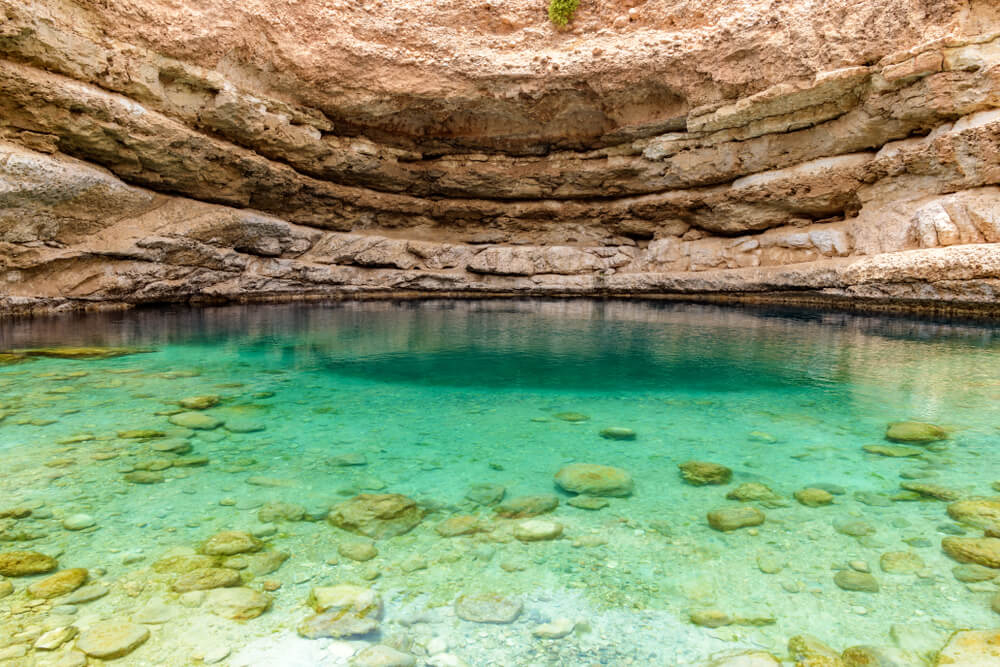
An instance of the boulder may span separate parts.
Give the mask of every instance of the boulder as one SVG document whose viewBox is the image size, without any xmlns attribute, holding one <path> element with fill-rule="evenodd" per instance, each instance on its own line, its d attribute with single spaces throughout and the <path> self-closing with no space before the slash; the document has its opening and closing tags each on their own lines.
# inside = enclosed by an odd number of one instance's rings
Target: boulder
<svg viewBox="0 0 1000 667">
<path fill-rule="evenodd" d="M 964 500 L 950 503 L 947 508 L 948 515 L 956 521 L 985 530 L 994 526 L 1000 526 L 1000 498 Z"/>
</svg>

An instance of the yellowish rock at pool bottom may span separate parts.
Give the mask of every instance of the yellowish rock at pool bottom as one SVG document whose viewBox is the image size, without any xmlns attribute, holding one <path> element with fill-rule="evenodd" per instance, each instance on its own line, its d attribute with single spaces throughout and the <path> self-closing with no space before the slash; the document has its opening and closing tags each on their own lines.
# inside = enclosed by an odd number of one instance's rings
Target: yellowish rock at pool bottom
<svg viewBox="0 0 1000 667">
<path fill-rule="evenodd" d="M 28 586 L 27 591 L 31 597 L 47 599 L 63 596 L 75 591 L 87 582 L 89 575 L 88 570 L 83 568 L 72 568 L 58 572 Z"/>
<path fill-rule="evenodd" d="M 406 534 L 422 521 L 425 513 L 413 500 L 400 494 L 362 494 L 334 507 L 328 515 L 328 522 L 341 529 L 375 539 L 379 539 Z"/>
<path fill-rule="evenodd" d="M 200 551 L 206 555 L 227 556 L 243 553 L 260 551 L 263 547 L 263 542 L 245 531 L 233 531 L 221 531 L 207 539 L 202 545 Z"/>
<path fill-rule="evenodd" d="M 960 563 L 973 563 L 992 568 L 1000 568 L 1000 538 L 947 537 L 942 540 L 942 550 L 949 556 Z"/>
<path fill-rule="evenodd" d="M 823 489 L 809 487 L 799 490 L 794 493 L 794 497 L 799 503 L 808 507 L 817 507 L 833 503 L 833 495 L 827 491 Z"/>
<path fill-rule="evenodd" d="M 948 515 L 956 521 L 982 529 L 1000 526 L 1000 498 L 965 500 L 951 503 L 947 508 Z"/>
<path fill-rule="evenodd" d="M 732 477 L 732 471 L 728 467 L 715 463 L 691 460 L 678 465 L 681 474 L 684 481 L 695 486 L 728 484 Z"/>
<path fill-rule="evenodd" d="M 554 481 L 559 487 L 568 492 L 584 495 L 621 497 L 631 495 L 635 487 L 631 475 L 625 470 L 611 466 L 585 463 L 575 463 L 563 467 L 555 474 Z"/>
<path fill-rule="evenodd" d="M 888 440 L 899 442 L 929 443 L 947 439 L 947 432 L 939 426 L 930 423 L 911 421 L 889 423 L 885 436 Z"/>
<path fill-rule="evenodd" d="M 46 573 L 56 569 L 58 563 L 55 558 L 33 551 L 12 551 L 0 553 L 0 575 L 11 577 L 29 576 Z"/>
<path fill-rule="evenodd" d="M 538 519 L 530 519 L 516 524 L 513 530 L 514 537 L 523 542 L 531 542 L 552 540 L 557 538 L 562 535 L 564 529 L 563 525 L 557 522 Z"/>
<path fill-rule="evenodd" d="M 117 620 L 110 620 L 98 623 L 82 632 L 76 642 L 76 648 L 91 657 L 108 660 L 122 657 L 132 652 L 147 640 L 150 634 L 146 627 L 133 623 Z"/>
<path fill-rule="evenodd" d="M 764 523 L 766 516 L 761 510 L 751 506 L 742 506 L 718 509 L 708 512 L 707 520 L 711 528 L 719 531 L 726 532 L 742 528 L 758 526 Z"/>
</svg>

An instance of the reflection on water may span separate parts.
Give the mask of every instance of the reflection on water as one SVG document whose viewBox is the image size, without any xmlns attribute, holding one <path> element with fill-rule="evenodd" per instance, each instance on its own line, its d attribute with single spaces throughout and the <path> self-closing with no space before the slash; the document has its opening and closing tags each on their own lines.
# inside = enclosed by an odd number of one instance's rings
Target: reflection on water
<svg viewBox="0 0 1000 667">
<path fill-rule="evenodd" d="M 148 628 L 151 635 L 119 664 L 190 664 L 206 654 L 228 664 L 341 664 L 369 644 L 386 644 L 429 664 L 694 664 L 714 653 L 761 648 L 783 658 L 790 636 L 811 633 L 839 650 L 861 643 L 899 648 L 904 629 L 939 648 L 955 628 L 994 626 L 992 579 L 959 582 L 940 543 L 945 536 L 979 536 L 982 530 L 952 521 L 939 497 L 990 496 L 999 473 L 990 465 L 1000 436 L 994 407 L 1000 396 L 997 328 L 987 325 L 620 301 L 548 300 L 261 306 L 159 310 L 0 322 L 0 351 L 59 346 L 138 347 L 149 351 L 106 359 L 9 358 L 0 368 L 0 553 L 24 549 L 58 557 L 60 568 L 84 567 L 106 593 L 75 605 L 26 592 L 45 576 L 11 577 L 13 592 L 0 599 L 0 644 L 35 661 L 34 628 L 91 627 L 101 619 Z M 373 633 L 306 639 L 296 629 L 309 614 L 310 589 L 344 582 L 373 589 L 386 607 Z M 361 493 L 398 493 L 418 501 L 419 524 L 402 535 L 371 540 L 324 521 L 329 509 Z M 191 592 L 163 559 L 205 549 L 204 539 L 229 528 L 255 533 L 254 556 L 200 556 L 242 585 L 225 594 Z M 634 478 L 634 495 L 581 500 L 554 483 L 553 475 L 572 462 L 615 466 Z M 510 623 L 476 623 L 457 599 L 484 593 L 507 596 L 522 609 Z M 506 499 L 552 493 L 560 504 L 527 527 L 490 504 L 501 492 Z M 931 421 L 947 430 L 947 440 L 919 444 L 886 442 L 886 424 L 903 420 Z M 722 533 L 708 526 L 707 512 L 750 505 L 767 515 L 759 525 Z M 691 485 L 676 467 L 689 459 L 720 464 L 733 471 L 726 484 Z M 270 598 L 270 609 L 249 621 L 230 620 L 225 611 L 255 595 Z M 830 504 L 802 504 L 794 494 L 810 486 L 827 491 Z M 562 527 L 559 539 L 524 539 L 546 521 Z M 610 426 L 634 431 L 634 440 L 601 436 Z M 767 486 L 772 495 L 747 497 L 748 482 Z M 900 484 L 934 485 L 935 493 L 908 491 Z"/>
</svg>

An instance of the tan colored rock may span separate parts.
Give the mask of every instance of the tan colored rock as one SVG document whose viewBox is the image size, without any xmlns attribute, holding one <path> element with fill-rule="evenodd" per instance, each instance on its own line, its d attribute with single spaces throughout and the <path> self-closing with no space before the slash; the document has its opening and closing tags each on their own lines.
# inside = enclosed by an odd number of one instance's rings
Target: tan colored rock
<svg viewBox="0 0 1000 667">
<path fill-rule="evenodd" d="M 362 494 L 334 507 L 328 516 L 328 521 L 333 525 L 342 529 L 376 539 L 400 535 L 410 531 L 423 520 L 424 513 L 411 498 L 398 494 Z"/>
<path fill-rule="evenodd" d="M 208 591 L 202 606 L 209 611 L 225 618 L 236 620 L 249 620 L 255 618 L 265 612 L 271 606 L 271 597 L 250 588 L 242 587 L 218 588 Z"/>
<path fill-rule="evenodd" d="M 740 506 L 710 511 L 707 515 L 708 524 L 714 529 L 725 532 L 742 528 L 760 525 L 765 522 L 765 513 L 751 506 Z"/>
<path fill-rule="evenodd" d="M 382 612 L 382 600 L 373 590 L 351 585 L 342 584 L 330 587 L 319 587 L 312 589 L 308 603 L 318 613 L 305 619 L 298 627 L 298 633 L 305 638 L 362 636 L 377 629 Z"/>
<path fill-rule="evenodd" d="M 11 551 L 0 553 L 0 575 L 11 577 L 27 576 L 49 572 L 56 568 L 58 564 L 56 559 L 37 552 L 27 551 Z"/>
<path fill-rule="evenodd" d="M 699 667 L 780 667 L 780 662 L 772 655 L 764 651 L 744 651 L 746 652 L 732 653 L 714 657 L 707 662 L 699 665 Z"/>
<path fill-rule="evenodd" d="M 575 463 L 563 467 L 555 474 L 555 483 L 561 488 L 569 492 L 585 495 L 600 496 L 627 496 L 632 494 L 634 487 L 631 475 L 625 470 L 611 466 L 581 463 Z"/>
<path fill-rule="evenodd" d="M 495 507 L 497 515 L 504 518 L 527 518 L 550 512 L 556 509 L 559 503 L 558 497 L 551 494 L 541 494 L 543 495 L 520 496 L 508 499 Z"/>
<path fill-rule="evenodd" d="M 58 572 L 28 586 L 27 591 L 32 597 L 45 599 L 59 597 L 73 592 L 85 584 L 90 576 L 86 568 L 73 568 Z"/>
<path fill-rule="evenodd" d="M 808 507 L 817 507 L 833 503 L 833 495 L 826 490 L 815 488 L 804 488 L 795 492 L 794 496 L 799 503 Z"/>
<path fill-rule="evenodd" d="M 936 663 L 936 667 L 958 667 L 962 666 L 991 667 L 1000 667 L 1000 629 L 990 630 L 971 630 L 955 632 L 939 653 Z"/>
<path fill-rule="evenodd" d="M 212 567 L 193 570 L 180 576 L 172 585 L 172 590 L 183 593 L 190 591 L 207 590 L 217 588 L 238 586 L 242 582 L 238 571 L 227 568 Z"/>
<path fill-rule="evenodd" d="M 802 667 L 846 667 L 840 656 L 837 652 L 817 638 L 810 635 L 797 635 L 790 638 L 788 644 L 789 657 Z"/>
<path fill-rule="evenodd" d="M 948 437 L 946 431 L 940 427 L 930 423 L 908 421 L 891 423 L 886 430 L 886 438 L 898 442 L 910 442 L 925 443 L 943 440 Z"/>
<path fill-rule="evenodd" d="M 723 465 L 714 463 L 697 461 L 689 461 L 678 465 L 684 480 L 689 483 L 698 486 L 712 484 L 727 484 L 731 479 L 732 475 L 732 471 Z"/>
<path fill-rule="evenodd" d="M 228 556 L 243 553 L 260 551 L 263 547 L 263 542 L 245 531 L 223 531 L 208 538 L 201 546 L 202 553 L 211 556 Z"/>
<path fill-rule="evenodd" d="M 149 638 L 150 632 L 145 626 L 118 620 L 110 620 L 98 623 L 82 632 L 76 642 L 76 648 L 91 657 L 107 660 L 119 658 L 129 654 L 141 645 Z"/>
<path fill-rule="evenodd" d="M 947 508 L 948 515 L 956 521 L 982 529 L 1000 525 L 1000 497 L 990 499 L 982 499 L 966 500 L 950 503 Z"/>
<path fill-rule="evenodd" d="M 443 537 L 451 537 L 476 533 L 482 530 L 478 517 L 471 515 L 462 515 L 449 518 L 436 526 L 434 531 Z"/>
<path fill-rule="evenodd" d="M 513 531 L 514 537 L 523 542 L 527 542 L 546 541 L 555 539 L 562 535 L 563 531 L 563 525 L 557 522 L 538 519 L 530 519 L 522 522 L 515 525 Z"/>
<path fill-rule="evenodd" d="M 942 540 L 942 549 L 948 556 L 961 563 L 973 563 L 993 568 L 1000 568 L 1000 538 L 947 537 Z"/>
</svg>

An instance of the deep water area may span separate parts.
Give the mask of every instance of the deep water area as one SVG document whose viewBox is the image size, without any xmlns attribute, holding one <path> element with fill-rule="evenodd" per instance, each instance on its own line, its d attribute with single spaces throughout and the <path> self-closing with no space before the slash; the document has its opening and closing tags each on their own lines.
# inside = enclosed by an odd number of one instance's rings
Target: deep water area
<svg viewBox="0 0 1000 667">
<path fill-rule="evenodd" d="M 858 644 L 895 647 L 926 660 L 955 630 L 998 626 L 990 600 L 1000 591 L 987 571 L 979 581 L 941 548 L 946 537 L 982 537 L 982 527 L 948 515 L 955 501 L 1000 496 L 1000 328 L 987 324 L 766 309 L 594 300 L 486 300 L 187 307 L 0 321 L 0 553 L 29 550 L 58 559 L 58 569 L 87 568 L 87 581 L 48 597 L 27 589 L 56 571 L 0 578 L 0 652 L 23 646 L 25 665 L 68 656 L 88 628 L 101 621 L 141 626 L 149 636 L 116 660 L 121 665 L 341 665 L 373 643 L 414 656 L 418 665 L 696 665 L 716 654 L 760 648 L 786 660 L 789 637 L 810 634 L 839 651 Z M 340 584 L 373 590 L 383 607 L 365 632 L 302 632 L 303 621 L 321 610 L 311 590 Z M 332 518 L 331 510 L 390 493 L 403 514 L 350 521 Z M 603 467 L 579 496 L 554 477 L 573 463 L 613 467 L 632 479 L 607 485 Z M 762 519 L 727 531 L 709 524 L 708 513 L 741 508 Z M 83 633 L 47 652 L 32 647 L 41 634 L 73 624 Z M 935 437 L 885 437 L 897 421 L 935 425 Z M 177 584 L 205 566 L 221 570 L 221 587 Z M 247 546 L 212 550 L 210 537 L 224 531 L 243 531 Z M 215 594 L 222 588 L 254 590 L 241 600 Z"/>
</svg>

